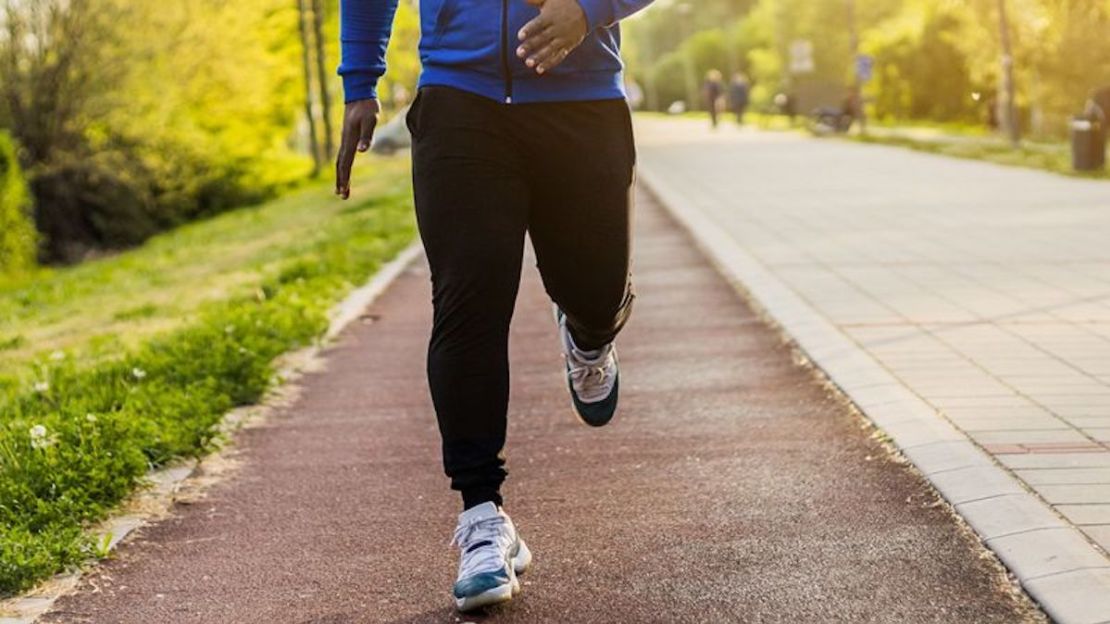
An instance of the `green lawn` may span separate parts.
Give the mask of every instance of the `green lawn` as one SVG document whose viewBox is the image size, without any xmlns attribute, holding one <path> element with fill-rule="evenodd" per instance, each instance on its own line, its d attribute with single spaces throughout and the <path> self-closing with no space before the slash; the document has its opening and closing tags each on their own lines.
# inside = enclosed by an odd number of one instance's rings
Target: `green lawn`
<svg viewBox="0 0 1110 624">
<path fill-rule="evenodd" d="M 408 200 L 407 163 L 402 159 L 383 159 L 361 172 L 363 180 L 350 204 L 333 200 L 327 183 L 315 185 L 259 207 L 241 209 L 158 236 L 139 249 L 62 270 L 46 270 L 15 283 L 0 283 L 0 377 L 11 375 L 32 358 L 63 350 L 83 360 L 112 354 L 139 343 L 151 335 L 189 323 L 203 304 L 255 291 L 262 278 L 293 257 L 305 253 L 352 228 L 369 226 L 365 217 L 381 215 L 365 209 Z"/>
<path fill-rule="evenodd" d="M 957 131 L 941 128 L 888 126 L 870 129 L 867 135 L 854 134 L 851 138 L 863 142 L 891 145 L 953 157 L 981 160 L 1000 164 L 1045 170 L 1060 174 L 1092 178 L 1110 179 L 1110 173 L 1106 170 L 1095 172 L 1076 172 L 1072 166 L 1071 144 L 1061 141 L 1052 142 L 1024 140 L 1017 149 L 1003 137 L 982 131 Z"/>
<path fill-rule="evenodd" d="M 289 350 L 312 343 L 327 327 L 327 311 L 351 289 L 364 281 L 414 238 L 407 159 L 375 159 L 356 172 L 358 182 L 348 203 L 335 200 L 327 183 L 319 183 L 268 204 L 235 211 L 161 235 L 137 249 L 70 268 L 44 271 L 14 283 L 0 284 L 0 594 L 10 594 L 98 553 L 85 532 L 139 486 L 148 470 L 178 457 L 201 454 L 210 448 L 218 422 L 229 408 L 258 401 L 272 382 L 274 358 Z"/>
</svg>

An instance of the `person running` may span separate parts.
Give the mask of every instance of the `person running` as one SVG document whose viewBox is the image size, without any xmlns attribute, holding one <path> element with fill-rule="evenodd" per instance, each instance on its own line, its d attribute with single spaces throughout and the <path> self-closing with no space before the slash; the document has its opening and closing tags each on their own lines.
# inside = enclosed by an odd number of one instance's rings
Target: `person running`
<svg viewBox="0 0 1110 624">
<path fill-rule="evenodd" d="M 521 590 L 517 576 L 530 565 L 531 554 L 503 509 L 500 488 L 506 476 L 502 452 L 505 442 L 509 386 L 508 333 L 520 279 L 525 234 L 530 236 L 545 288 L 555 305 L 555 317 L 573 409 L 585 424 L 601 427 L 611 420 L 617 407 L 619 384 L 618 358 L 613 342 L 629 317 L 633 299 L 630 274 L 630 219 L 635 152 L 630 112 L 623 87 L 619 21 L 648 5 L 652 0 L 422 0 L 419 4 L 422 33 L 419 50 L 423 66 L 418 92 L 405 120 L 411 132 L 416 217 L 431 271 L 434 315 L 426 368 L 442 441 L 444 470 L 464 502 L 452 542 L 460 548 L 459 572 L 452 592 L 457 608 L 464 611 L 508 600 Z M 370 147 L 379 111 L 375 86 L 385 70 L 385 53 L 398 0 L 341 0 L 341 66 L 346 102 L 335 193 L 347 200 L 354 156 Z"/>
</svg>

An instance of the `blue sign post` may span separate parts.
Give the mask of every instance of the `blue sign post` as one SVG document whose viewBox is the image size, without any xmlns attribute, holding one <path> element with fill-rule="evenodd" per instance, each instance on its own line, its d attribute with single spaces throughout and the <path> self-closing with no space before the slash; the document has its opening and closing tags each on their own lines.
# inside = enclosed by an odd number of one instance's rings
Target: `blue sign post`
<svg viewBox="0 0 1110 624">
<path fill-rule="evenodd" d="M 856 76 L 861 83 L 869 82 L 873 78 L 874 63 L 874 59 L 871 55 L 859 54 L 856 58 Z"/>
</svg>

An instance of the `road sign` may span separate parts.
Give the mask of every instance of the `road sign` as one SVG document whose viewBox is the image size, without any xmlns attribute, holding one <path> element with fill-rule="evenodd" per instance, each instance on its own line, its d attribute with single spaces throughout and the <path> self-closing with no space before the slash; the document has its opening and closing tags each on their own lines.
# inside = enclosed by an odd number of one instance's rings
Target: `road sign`
<svg viewBox="0 0 1110 624">
<path fill-rule="evenodd" d="M 856 77 L 862 82 L 867 82 L 871 80 L 873 76 L 874 64 L 874 57 L 867 55 L 861 54 L 856 56 Z"/>
<path fill-rule="evenodd" d="M 791 42 L 789 47 L 790 65 L 790 72 L 794 74 L 803 74 L 815 72 L 815 64 L 813 56 L 813 45 L 811 41 L 807 40 L 796 40 Z"/>
</svg>

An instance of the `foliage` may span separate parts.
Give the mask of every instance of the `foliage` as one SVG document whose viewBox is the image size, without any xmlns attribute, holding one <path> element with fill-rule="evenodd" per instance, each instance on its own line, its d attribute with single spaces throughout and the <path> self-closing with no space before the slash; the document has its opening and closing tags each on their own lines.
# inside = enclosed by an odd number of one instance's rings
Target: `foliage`
<svg viewBox="0 0 1110 624">
<path fill-rule="evenodd" d="M 700 73 L 708 61 L 704 57 L 689 65 L 687 59 L 707 49 L 692 42 L 714 32 L 724 34 L 725 40 L 708 62 L 721 71 L 746 70 L 753 81 L 753 104 L 766 109 L 779 91 L 842 93 L 854 80 L 852 23 L 858 35 L 859 50 L 876 58 L 874 77 L 864 88 L 872 116 L 945 122 L 986 121 L 1000 77 L 1002 60 L 997 0 L 755 0 L 747 4 L 698 3 L 692 17 L 684 19 L 676 11 L 687 2 L 665 4 L 628 24 L 633 76 L 658 92 L 657 109 L 684 95 L 685 68 L 696 65 Z M 1081 110 L 1091 91 L 1110 83 L 1110 0 L 1006 0 L 1013 45 L 1018 107 L 1034 135 L 1060 138 L 1066 133 L 1065 120 Z M 799 75 L 789 73 L 789 44 L 802 39 L 813 43 L 815 71 Z"/>
<path fill-rule="evenodd" d="M 37 238 L 29 210 L 30 204 L 25 183 L 16 156 L 15 147 L 8 135 L 0 130 L 0 275 L 9 275 L 25 272 L 34 265 Z"/>
<path fill-rule="evenodd" d="M 398 7 L 386 59 L 388 69 L 380 84 L 380 96 L 383 102 L 393 106 L 395 110 L 412 98 L 421 68 L 419 58 L 416 52 L 421 30 L 418 10 L 412 2 L 401 2 Z M 407 93 L 409 98 L 398 97 Z"/>
<path fill-rule="evenodd" d="M 968 17 L 947 4 L 927 1 L 908 4 L 907 8 L 868 32 L 861 49 L 875 58 L 876 68 L 873 85 L 869 88 L 876 116 L 900 119 L 931 119 L 941 121 L 974 120 L 983 118 L 983 113 L 972 95 L 991 90 L 989 85 L 973 85 L 968 60 L 958 36 L 968 28 L 964 21 Z"/>
<path fill-rule="evenodd" d="M 207 451 L 216 436 L 215 426 L 229 407 L 257 402 L 272 381 L 274 359 L 285 351 L 312 343 L 327 326 L 327 312 L 333 303 L 407 243 L 414 234 L 404 166 L 387 163 L 372 180 L 356 189 L 358 201 L 327 209 L 318 205 L 327 190 L 319 184 L 312 193 L 235 213 L 154 240 L 157 255 L 176 254 L 187 257 L 194 242 L 224 238 L 224 246 L 206 249 L 211 262 L 248 275 L 221 298 L 200 303 L 188 320 L 116 353 L 88 353 L 76 347 L 9 364 L 0 381 L 0 594 L 18 591 L 47 576 L 98 554 L 83 529 L 103 517 L 139 484 L 150 467 Z M 141 302 L 147 294 L 147 248 L 70 269 L 44 273 L 26 284 L 0 293 L 0 310 L 30 310 L 29 319 L 53 316 L 51 310 L 96 302 L 106 289 L 114 300 Z M 270 229 L 253 231 L 263 237 L 286 237 L 292 212 L 302 214 L 301 229 L 283 242 L 243 257 L 230 229 L 245 219 L 263 222 Z M 158 311 L 148 302 L 119 315 L 124 323 L 141 324 Z M 69 271 L 87 276 L 96 271 L 107 279 L 93 284 L 69 278 Z M 183 272 L 168 287 L 198 286 Z"/>
<path fill-rule="evenodd" d="M 8 127 L 24 147 L 25 163 L 36 203 L 36 221 L 45 238 L 44 253 L 47 260 L 75 261 L 91 250 L 135 245 L 154 233 L 192 219 L 269 196 L 305 175 L 309 165 L 293 149 L 299 102 L 295 6 L 281 0 L 246 0 L 232 4 L 217 0 L 170 0 L 153 4 L 128 0 L 5 0 L 4 27 L 0 41 L 0 127 Z"/>
</svg>

